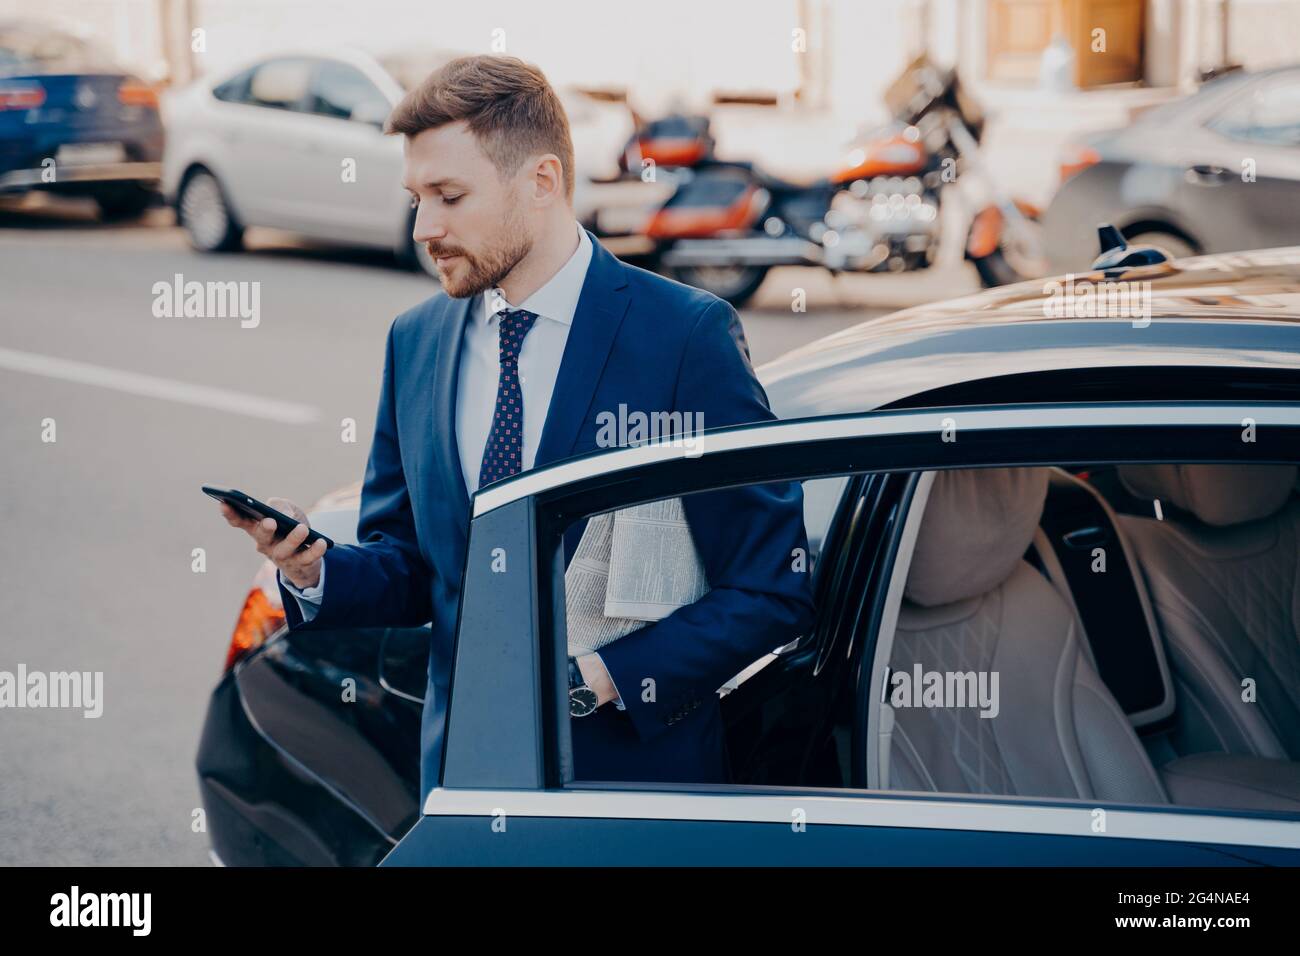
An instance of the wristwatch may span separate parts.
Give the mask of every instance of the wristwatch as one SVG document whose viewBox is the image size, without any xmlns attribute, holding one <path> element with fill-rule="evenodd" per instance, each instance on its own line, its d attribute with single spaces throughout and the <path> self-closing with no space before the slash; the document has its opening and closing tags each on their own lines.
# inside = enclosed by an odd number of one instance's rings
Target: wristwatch
<svg viewBox="0 0 1300 956">
<path fill-rule="evenodd" d="M 586 684 L 575 657 L 568 657 L 569 685 L 569 700 L 571 717 L 583 717 L 596 712 L 598 700 L 596 692 Z"/>
</svg>

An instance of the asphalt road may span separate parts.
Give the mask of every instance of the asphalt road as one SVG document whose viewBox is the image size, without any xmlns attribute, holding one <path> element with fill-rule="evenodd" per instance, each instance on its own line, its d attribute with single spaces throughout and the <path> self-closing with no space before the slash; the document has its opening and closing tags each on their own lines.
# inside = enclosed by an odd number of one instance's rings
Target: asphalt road
<svg viewBox="0 0 1300 956">
<path fill-rule="evenodd" d="M 386 331 L 392 317 L 435 292 L 433 280 L 400 269 L 388 256 L 307 248 L 277 234 L 252 232 L 249 254 L 204 257 L 191 251 L 165 211 L 154 211 L 140 224 L 105 228 L 70 203 L 0 214 L 0 671 L 103 671 L 103 711 L 97 719 L 66 709 L 0 709 L 0 864 L 206 864 L 208 841 L 194 821 L 200 803 L 192 765 L 209 692 L 219 677 L 233 623 L 260 558 L 199 493 L 201 483 L 231 484 L 263 497 L 283 495 L 303 505 L 362 476 L 371 433 Z M 743 319 L 756 365 L 798 345 L 901 305 L 968 291 L 972 281 L 964 272 L 926 277 L 857 277 L 835 281 L 813 270 L 775 272 Z M 155 317 L 153 285 L 183 279 L 260 282 L 260 322 L 243 329 L 239 318 Z M 789 311 L 794 287 L 807 289 L 808 313 Z M 356 419 L 356 443 L 341 440 L 342 419 Z M 192 570 L 193 550 L 206 553 L 206 572 Z"/>
</svg>

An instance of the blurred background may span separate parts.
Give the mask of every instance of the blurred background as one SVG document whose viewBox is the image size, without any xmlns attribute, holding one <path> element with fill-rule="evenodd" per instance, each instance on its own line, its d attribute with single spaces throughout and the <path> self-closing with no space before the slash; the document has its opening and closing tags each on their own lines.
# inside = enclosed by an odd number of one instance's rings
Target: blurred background
<svg viewBox="0 0 1300 956">
<path fill-rule="evenodd" d="M 205 482 L 308 504 L 359 479 L 364 469 L 388 322 L 437 288 L 410 236 L 410 211 L 400 186 L 401 144 L 378 130 L 393 102 L 447 58 L 466 53 L 514 54 L 541 67 L 566 100 L 577 150 L 577 215 L 618 255 L 726 296 L 740 308 L 756 366 L 800 344 L 902 307 L 975 292 L 982 287 L 1089 268 L 1101 220 L 1180 255 L 1300 243 L 1300 0 L 760 0 L 640 4 L 287 0 L 0 0 L 0 486 L 0 669 L 105 671 L 105 716 L 89 721 L 75 713 L 0 711 L 0 863 L 205 863 L 193 761 L 208 691 L 222 672 L 258 560 L 197 490 Z M 160 311 L 155 285 L 195 281 L 257 288 L 257 319 Z"/>
</svg>

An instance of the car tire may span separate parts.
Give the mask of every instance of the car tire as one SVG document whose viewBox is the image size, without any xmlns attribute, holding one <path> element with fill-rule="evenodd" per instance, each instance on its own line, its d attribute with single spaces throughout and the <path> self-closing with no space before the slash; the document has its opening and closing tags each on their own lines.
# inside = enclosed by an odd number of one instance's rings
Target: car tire
<svg viewBox="0 0 1300 956">
<path fill-rule="evenodd" d="M 243 227 L 236 220 L 220 184 L 214 175 L 205 169 L 199 168 L 192 172 L 183 183 L 177 201 L 177 216 L 179 223 L 185 230 L 191 244 L 196 250 L 204 252 L 232 251 L 242 245 Z"/>
<path fill-rule="evenodd" d="M 1132 236 L 1126 236 L 1126 241 L 1131 245 L 1139 244 L 1157 246 L 1163 250 L 1175 259 L 1191 257 L 1200 255 L 1200 251 L 1189 241 L 1172 233 L 1153 231 L 1145 231 Z"/>
<path fill-rule="evenodd" d="M 705 267 L 678 266 L 667 269 L 670 277 L 687 285 L 707 291 L 727 301 L 736 308 L 742 308 L 757 291 L 767 276 L 768 266 Z"/>
<path fill-rule="evenodd" d="M 128 183 L 123 185 L 98 192 L 93 197 L 99 209 L 101 222 L 118 222 L 134 220 L 142 216 L 150 205 L 155 194 L 137 183 Z"/>
</svg>

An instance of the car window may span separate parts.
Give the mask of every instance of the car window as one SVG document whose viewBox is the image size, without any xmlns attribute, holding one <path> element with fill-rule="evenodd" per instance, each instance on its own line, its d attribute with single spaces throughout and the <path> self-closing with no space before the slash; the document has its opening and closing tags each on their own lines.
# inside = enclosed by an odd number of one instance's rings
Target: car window
<svg viewBox="0 0 1300 956">
<path fill-rule="evenodd" d="M 1242 142 L 1279 146 L 1300 146 L 1300 78 L 1288 76 L 1273 81 L 1236 99 L 1208 123 L 1209 127 L 1223 136 Z"/>
<path fill-rule="evenodd" d="M 1241 690 L 1263 683 L 1292 699 L 1300 652 L 1289 648 L 1290 623 L 1259 619 L 1258 589 L 1280 589 L 1282 605 L 1296 598 L 1292 557 L 1280 562 L 1255 546 L 1300 529 L 1295 465 L 1134 465 L 1075 468 L 989 468 L 936 472 L 917 525 L 914 548 L 894 569 L 903 586 L 895 623 L 882 626 L 875 649 L 873 683 L 879 744 L 872 761 L 876 786 L 892 790 L 1090 800 L 1225 809 L 1289 810 L 1300 793 L 1277 789 L 1270 798 L 1252 796 L 1252 775 L 1287 777 L 1300 792 L 1300 763 L 1274 761 L 1279 752 L 1300 759 L 1300 726 L 1290 705 L 1258 703 Z M 1255 656 L 1278 641 L 1288 651 Z M 1246 505 L 1225 510 L 1221 493 Z"/>
<path fill-rule="evenodd" d="M 250 68 L 242 71 L 213 88 L 213 95 L 216 99 L 226 102 L 241 103 L 246 102 L 249 94 L 249 86 L 254 70 Z"/>
<path fill-rule="evenodd" d="M 573 552 L 563 579 L 569 654 L 576 657 L 600 651 L 621 694 L 640 694 L 648 720 L 675 723 L 700 707 L 717 708 L 717 701 L 739 687 L 811 631 L 816 620 L 809 549 L 799 483 L 785 481 L 750 485 L 663 499 L 593 516 L 566 528 L 566 548 Z M 624 639 L 654 622 L 660 622 L 700 599 L 709 602 L 718 621 L 734 613 L 748 622 L 735 630 L 714 627 L 707 619 L 681 619 L 681 640 L 698 642 L 693 657 L 714 683 L 716 694 L 687 692 L 697 674 L 684 678 L 671 662 L 653 663 L 663 648 Z M 815 521 L 824 526 L 847 477 L 813 481 Z"/>
<path fill-rule="evenodd" d="M 304 59 L 279 59 L 267 62 L 257 67 L 252 74 L 247 102 L 253 105 L 271 108 L 301 111 L 308 92 L 311 70 L 311 62 Z"/>
<path fill-rule="evenodd" d="M 317 114 L 349 120 L 360 106 L 371 115 L 386 115 L 389 107 L 387 100 L 367 77 L 354 67 L 333 60 L 324 60 L 319 63 L 312 79 L 309 111 Z"/>
<path fill-rule="evenodd" d="M 833 477 L 805 480 L 803 484 L 805 526 L 807 530 L 810 558 L 814 564 L 820 554 L 837 506 L 849 480 L 849 476 L 834 476 Z"/>
<path fill-rule="evenodd" d="M 1273 145 L 1290 146 L 1300 145 L 1300 82 L 1293 81 L 1275 84 L 1261 94 L 1257 100 L 1252 131 L 1254 141 Z"/>
<path fill-rule="evenodd" d="M 1069 467 L 989 467 L 925 472 L 902 523 L 833 545 L 876 555 L 889 551 L 881 537 L 897 541 L 897 558 L 872 577 L 843 575 L 860 600 L 817 594 L 814 614 L 880 600 L 880 616 L 838 609 L 857 623 L 858 635 L 830 657 L 807 654 L 796 643 L 763 649 L 743 642 L 762 616 L 735 610 L 745 629 L 733 632 L 722 601 L 688 658 L 722 670 L 717 691 L 729 748 L 747 756 L 729 766 L 737 784 L 849 787 L 855 762 L 870 768 L 865 786 L 879 790 L 1286 812 L 1299 800 L 1300 727 L 1289 701 L 1299 696 L 1300 654 L 1287 611 L 1298 601 L 1294 552 L 1282 555 L 1267 543 L 1300 536 L 1300 471 L 1293 465 L 1073 465 Z M 764 511 L 745 507 L 788 500 L 790 484 L 775 482 L 717 491 L 660 500 L 591 517 L 584 526 L 563 583 L 569 655 L 600 654 L 620 695 L 642 695 L 633 723 L 694 721 L 711 702 L 674 685 L 664 649 L 632 636 L 710 595 L 715 570 L 734 588 L 779 591 L 786 587 L 788 521 L 764 531 Z M 821 544 L 847 476 L 803 480 L 804 533 Z M 817 733 L 805 746 L 834 756 L 811 780 L 769 755 L 797 749 L 791 735 Z M 1173 690 L 1200 678 L 1193 670 L 1215 656 L 1224 680 L 1193 702 Z M 852 710 L 831 704 L 842 693 L 864 695 L 871 724 L 855 733 Z M 1242 712 L 1242 686 L 1271 688 L 1269 698 Z M 726 541 L 703 549 L 697 519 Z M 750 662 L 725 657 L 732 643 L 755 652 Z M 713 523 L 710 516 L 735 508 L 738 520 Z M 1270 779 L 1273 796 L 1260 796 L 1256 779 Z M 874 749 L 854 760 L 854 740 Z M 1183 481 L 1196 483 L 1197 493 L 1183 500 Z M 796 637 L 774 629 L 768 644 Z M 761 729 L 746 723 L 761 711 Z M 631 638 L 627 655 L 614 651 Z"/>
<path fill-rule="evenodd" d="M 380 64 L 402 89 L 409 91 L 421 83 L 434 71 L 460 54 L 449 52 L 424 49 L 389 54 L 380 58 Z"/>
</svg>

